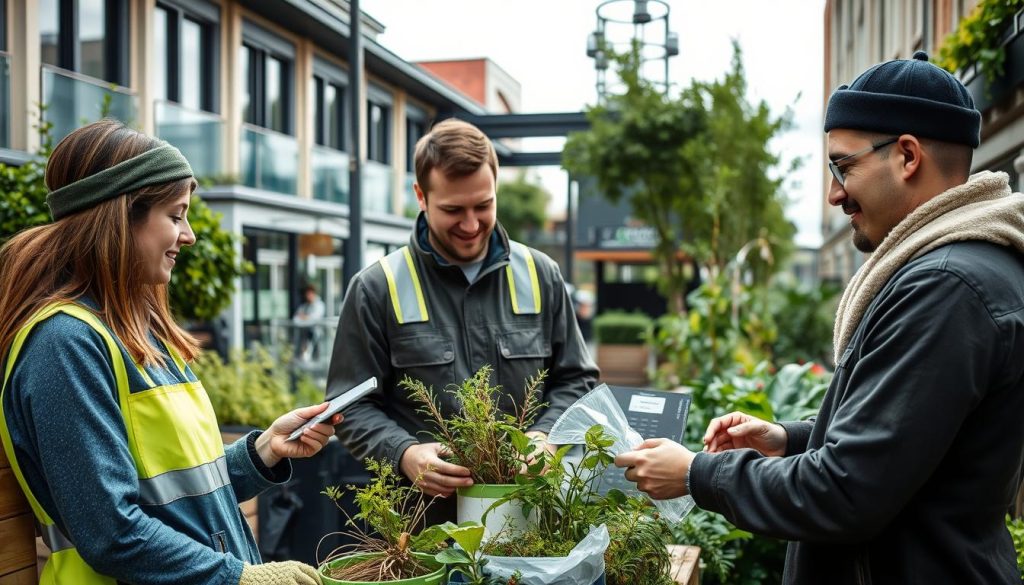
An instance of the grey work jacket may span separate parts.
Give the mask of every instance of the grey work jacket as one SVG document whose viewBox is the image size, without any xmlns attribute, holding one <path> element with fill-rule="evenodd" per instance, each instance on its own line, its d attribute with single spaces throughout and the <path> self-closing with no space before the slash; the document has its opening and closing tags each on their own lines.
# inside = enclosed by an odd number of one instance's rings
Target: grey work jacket
<svg viewBox="0 0 1024 585">
<path fill-rule="evenodd" d="M 547 431 L 562 412 L 595 385 L 598 373 L 581 335 L 557 264 L 538 250 L 531 250 L 540 284 L 541 308 L 540 314 L 513 314 L 505 267 L 509 262 L 509 241 L 504 229 L 497 225 L 490 242 L 490 253 L 475 282 L 470 285 L 460 267 L 441 263 L 426 243 L 426 223 L 422 213 L 410 241 L 410 251 L 420 279 L 429 321 L 399 324 L 391 303 L 388 284 L 381 263 L 375 263 L 354 276 L 343 304 L 328 377 L 327 396 L 328 400 L 371 376 L 378 377 L 378 390 L 346 409 L 344 422 L 337 427 L 337 437 L 357 460 L 372 457 L 398 463 L 406 448 L 415 443 L 434 441 L 425 431 L 433 430 L 398 383 L 406 375 L 433 387 L 443 413 L 456 413 L 457 405 L 444 388 L 469 378 L 484 364 L 493 366 L 492 385 L 501 385 L 505 394 L 500 404 L 507 413 L 522 400 L 526 379 L 541 369 L 549 370 L 542 397 L 549 406 L 541 412 L 532 429 Z"/>
</svg>

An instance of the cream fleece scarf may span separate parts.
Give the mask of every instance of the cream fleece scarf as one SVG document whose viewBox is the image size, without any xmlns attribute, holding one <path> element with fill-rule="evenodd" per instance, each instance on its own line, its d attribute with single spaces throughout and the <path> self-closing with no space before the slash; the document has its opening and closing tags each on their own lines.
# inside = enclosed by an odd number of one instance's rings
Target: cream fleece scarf
<svg viewBox="0 0 1024 585">
<path fill-rule="evenodd" d="M 971 176 L 966 183 L 943 192 L 914 210 L 891 231 L 875 251 L 856 273 L 845 290 L 839 304 L 834 330 L 834 355 L 837 364 L 870 303 L 894 273 L 911 260 L 941 246 L 958 241 L 984 241 L 1012 247 L 1024 253 L 1024 195 L 1010 192 L 1007 173 L 983 171 Z"/>
</svg>

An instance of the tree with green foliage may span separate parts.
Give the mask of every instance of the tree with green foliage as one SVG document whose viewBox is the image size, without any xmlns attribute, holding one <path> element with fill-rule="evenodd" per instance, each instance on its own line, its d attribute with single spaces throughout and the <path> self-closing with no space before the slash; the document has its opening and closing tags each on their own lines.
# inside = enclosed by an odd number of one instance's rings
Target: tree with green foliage
<svg viewBox="0 0 1024 585">
<path fill-rule="evenodd" d="M 497 216 L 502 225 L 507 231 L 510 238 L 514 240 L 521 241 L 528 231 L 543 226 L 547 216 L 546 209 L 551 196 L 543 187 L 529 180 L 525 172 L 520 172 L 516 179 L 511 181 L 500 182 L 498 186 L 497 209 Z"/>
<path fill-rule="evenodd" d="M 687 268 L 691 258 L 715 273 L 721 272 L 747 242 L 761 237 L 771 242 L 776 262 L 788 255 L 796 228 L 784 218 L 783 173 L 777 177 L 772 174 L 781 161 L 768 147 L 770 140 L 789 127 L 789 112 L 775 118 L 764 101 L 752 105 L 746 98 L 746 80 L 739 47 L 734 43 L 733 65 L 721 80 L 694 83 L 673 98 L 643 79 L 639 73 L 640 57 L 637 51 L 617 57 L 626 93 L 608 98 L 607 103 L 587 109 L 590 130 L 570 135 L 563 152 L 563 167 L 576 176 L 594 176 L 603 195 L 615 203 L 628 196 L 634 217 L 655 229 L 659 239 L 652 253 L 660 269 L 659 287 L 676 310 L 684 311 L 684 296 L 689 280 Z M 755 272 L 766 277 L 765 269 Z"/>
</svg>

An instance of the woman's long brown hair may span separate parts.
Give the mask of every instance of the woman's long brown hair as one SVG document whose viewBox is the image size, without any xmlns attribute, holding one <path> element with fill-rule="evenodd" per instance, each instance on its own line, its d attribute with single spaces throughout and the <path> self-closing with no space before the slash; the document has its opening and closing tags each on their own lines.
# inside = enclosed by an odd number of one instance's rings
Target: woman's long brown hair
<svg viewBox="0 0 1024 585">
<path fill-rule="evenodd" d="M 164 365 L 161 353 L 148 341 L 150 332 L 169 345 L 188 361 L 198 355 L 197 341 L 173 321 L 168 305 L 166 284 L 147 284 L 138 280 L 142 261 L 138 253 L 134 229 L 146 219 L 151 208 L 195 189 L 195 180 L 188 178 L 127 193 L 47 225 L 28 229 L 16 235 L 0 249 L 0 363 L 5 362 L 16 334 L 37 311 L 52 303 L 73 302 L 86 295 L 99 306 L 94 311 L 114 333 L 137 364 Z M 161 143 L 114 120 L 102 120 L 74 131 L 62 140 L 52 152 L 46 168 L 46 183 L 52 191 L 156 147 Z"/>
</svg>

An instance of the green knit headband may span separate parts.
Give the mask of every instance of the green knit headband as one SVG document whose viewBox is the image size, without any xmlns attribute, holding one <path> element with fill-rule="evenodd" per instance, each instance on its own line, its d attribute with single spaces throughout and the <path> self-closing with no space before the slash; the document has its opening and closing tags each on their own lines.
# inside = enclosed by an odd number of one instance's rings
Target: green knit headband
<svg viewBox="0 0 1024 585">
<path fill-rule="evenodd" d="M 164 142 L 162 145 L 89 176 L 76 181 L 49 193 L 45 199 L 55 221 L 126 193 L 148 186 L 167 183 L 195 176 L 191 166 L 178 149 Z"/>
</svg>

